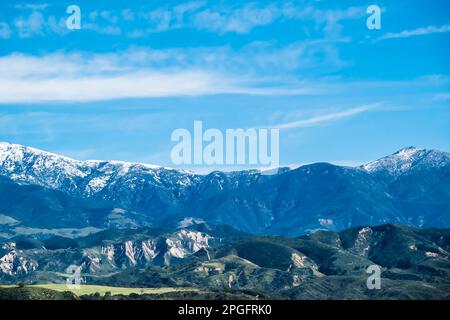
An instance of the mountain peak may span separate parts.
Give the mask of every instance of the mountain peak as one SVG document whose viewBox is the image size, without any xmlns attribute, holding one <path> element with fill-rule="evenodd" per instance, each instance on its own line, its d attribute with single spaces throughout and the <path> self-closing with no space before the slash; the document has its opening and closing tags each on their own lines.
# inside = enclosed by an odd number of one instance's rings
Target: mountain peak
<svg viewBox="0 0 450 320">
<path fill-rule="evenodd" d="M 370 173 L 387 173 L 395 177 L 415 168 L 422 168 L 423 166 L 432 167 L 441 167 L 450 163 L 450 155 L 449 153 L 431 149 L 423 149 L 411 146 L 409 146 L 398 151 L 390 155 L 364 165 L 362 165 L 362 170 L 363 169 Z"/>
<path fill-rule="evenodd" d="M 397 155 L 403 157 L 409 157 L 414 154 L 421 151 L 426 151 L 426 149 L 421 149 L 413 146 L 409 146 L 401 149 L 394 153 L 393 155 Z"/>
</svg>

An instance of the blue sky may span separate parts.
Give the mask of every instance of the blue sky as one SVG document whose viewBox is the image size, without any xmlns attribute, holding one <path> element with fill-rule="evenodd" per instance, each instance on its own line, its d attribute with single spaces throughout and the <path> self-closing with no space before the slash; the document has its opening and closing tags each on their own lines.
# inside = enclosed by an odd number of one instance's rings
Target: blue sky
<svg viewBox="0 0 450 320">
<path fill-rule="evenodd" d="M 376 159 L 409 145 L 450 151 L 450 4 L 447 0 L 419 1 L 92 1 L 30 1 L 1 1 L 0 9 L 0 140 L 32 146 L 80 159 L 111 159 L 143 162 L 171 166 L 170 151 L 174 144 L 170 139 L 171 132 L 178 128 L 192 129 L 194 120 L 202 120 L 205 128 L 250 128 L 269 127 L 280 128 L 280 162 L 285 165 L 323 161 L 353 165 Z M 66 8 L 74 3 L 81 8 L 81 29 L 69 31 L 65 26 Z M 381 30 L 368 30 L 366 7 L 375 3 L 382 8 Z M 202 172 L 211 168 L 192 168 Z"/>
</svg>

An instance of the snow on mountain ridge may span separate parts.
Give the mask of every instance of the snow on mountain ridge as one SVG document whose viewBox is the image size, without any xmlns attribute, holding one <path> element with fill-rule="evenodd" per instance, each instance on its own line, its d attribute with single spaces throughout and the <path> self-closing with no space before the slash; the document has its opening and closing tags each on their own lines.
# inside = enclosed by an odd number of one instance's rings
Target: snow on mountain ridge
<svg viewBox="0 0 450 320">
<path fill-rule="evenodd" d="M 177 170 L 172 168 L 149 164 L 136 162 L 130 162 L 115 160 L 88 160 L 84 161 L 78 160 L 51 152 L 45 151 L 31 147 L 5 142 L 0 142 L 0 166 L 8 157 L 10 160 L 13 155 L 17 161 L 23 161 L 26 155 L 31 155 L 44 157 L 48 159 L 56 159 L 71 163 L 75 165 L 95 168 L 100 166 L 105 163 L 116 166 L 121 166 L 125 168 L 133 166 L 146 168 L 149 169 L 158 169 Z"/>
<path fill-rule="evenodd" d="M 430 149 L 423 149 L 412 147 L 408 147 L 400 150 L 391 155 L 382 158 L 361 166 L 362 169 L 370 173 L 377 173 L 386 172 L 392 176 L 396 177 L 414 168 L 423 168 L 424 166 L 433 167 L 439 167 L 447 165 L 450 163 L 450 154 L 445 152 L 438 151 Z"/>
<path fill-rule="evenodd" d="M 114 200 L 118 194 L 122 194 L 127 203 L 135 200 L 127 198 L 130 193 L 146 194 L 155 188 L 159 188 L 157 192 L 167 192 L 167 198 L 176 201 L 189 193 L 188 187 L 195 186 L 200 193 L 204 188 L 218 192 L 228 186 L 234 188 L 244 185 L 249 185 L 258 181 L 261 171 L 255 170 L 250 170 L 227 172 L 216 171 L 206 175 L 199 174 L 183 170 L 172 169 L 148 164 L 119 161 L 106 161 L 94 160 L 82 161 L 73 159 L 22 145 L 0 142 L 0 175 L 6 176 L 19 183 L 28 184 L 34 184 L 78 195 L 90 197 L 98 195 L 105 200 Z M 386 173 L 395 178 L 414 168 L 440 167 L 450 163 L 450 154 L 445 152 L 408 147 L 388 156 L 364 165 L 357 168 L 372 174 Z"/>
<path fill-rule="evenodd" d="M 6 175 L 16 181 L 24 183 L 32 183 L 41 184 L 47 183 L 52 187 L 59 186 L 62 173 L 71 178 L 84 178 L 89 174 L 83 170 L 82 162 L 52 153 L 43 151 L 33 148 L 20 145 L 0 142 L 0 174 Z"/>
<path fill-rule="evenodd" d="M 171 193 L 173 197 L 177 198 L 183 195 L 187 188 L 201 181 L 220 181 L 223 177 L 236 187 L 241 179 L 247 184 L 259 177 L 260 171 L 256 170 L 248 170 L 232 172 L 213 172 L 207 175 L 148 164 L 119 161 L 88 160 L 84 161 L 77 160 L 22 145 L 0 142 L 0 174 L 5 176 L 21 184 L 35 184 L 45 187 L 85 197 L 91 197 L 99 195 L 103 200 L 112 200 L 118 193 L 127 194 L 132 191 L 145 192 L 149 188 L 158 187 Z"/>
<path fill-rule="evenodd" d="M 118 161 L 107 161 L 93 160 L 81 161 L 30 147 L 14 144 L 4 142 L 0 142 L 0 175 L 4 175 L 19 183 L 32 184 L 36 184 L 54 189 L 62 189 L 68 191 L 73 191 L 81 187 L 87 193 L 101 191 L 106 185 L 111 178 L 117 178 L 124 177 L 128 175 L 137 175 L 141 174 L 152 177 L 155 182 L 160 182 L 160 177 L 163 172 L 168 172 L 180 176 L 179 180 L 173 182 L 176 184 L 185 185 L 189 183 L 184 177 L 194 175 L 194 173 L 149 164 Z"/>
</svg>

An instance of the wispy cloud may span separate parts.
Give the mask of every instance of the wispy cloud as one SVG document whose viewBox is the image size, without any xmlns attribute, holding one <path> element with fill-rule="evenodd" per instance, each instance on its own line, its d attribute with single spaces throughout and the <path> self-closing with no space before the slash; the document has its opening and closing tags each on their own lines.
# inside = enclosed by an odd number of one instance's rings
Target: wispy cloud
<svg viewBox="0 0 450 320">
<path fill-rule="evenodd" d="M 225 2 L 205 1 L 191 1 L 176 5 L 147 5 L 135 7 L 86 12 L 83 16 L 82 23 L 82 29 L 89 30 L 103 34 L 119 36 L 123 34 L 131 38 L 145 37 L 152 34 L 180 29 L 191 29 L 220 34 L 232 33 L 239 34 L 247 34 L 256 28 L 270 25 L 274 23 L 292 20 L 302 21 L 302 33 L 308 28 L 312 33 L 320 30 L 321 35 L 328 38 L 341 36 L 342 22 L 363 17 L 365 12 L 363 7 L 352 7 L 340 9 L 324 10 L 312 5 L 299 4 L 295 1 L 278 1 L 264 2 L 254 1 L 231 5 Z M 50 26 L 51 20 L 41 16 L 45 9 L 51 12 L 52 6 L 47 4 L 24 4 L 15 6 L 21 16 L 14 21 L 5 21 L 15 25 L 19 36 L 26 37 L 51 33 L 61 35 L 66 34 Z"/>
<path fill-rule="evenodd" d="M 35 36 L 45 36 L 50 34 L 64 35 L 70 33 L 66 26 L 66 22 L 64 17 L 57 17 L 54 15 L 45 15 L 41 10 L 32 10 L 28 15 L 20 15 L 12 21 L 11 26 L 4 24 L 9 39 L 13 34 L 17 34 L 21 38 L 29 38 Z M 0 39 L 2 32 L 2 27 L 0 23 Z"/>
<path fill-rule="evenodd" d="M 236 10 L 225 9 L 221 10 L 214 10 L 206 9 L 194 15 L 193 20 L 193 25 L 198 28 L 222 33 L 223 32 L 247 33 L 252 29 L 259 26 L 270 24 L 282 15 L 281 9 L 273 5 L 269 5 L 265 7 L 259 7 L 252 3 Z"/>
<path fill-rule="evenodd" d="M 10 25 L 4 22 L 0 22 L 0 39 L 6 39 L 10 38 L 11 34 L 12 34 L 11 30 Z"/>
<path fill-rule="evenodd" d="M 450 101 L 450 93 L 439 93 L 434 96 L 434 100 L 441 101 Z"/>
<path fill-rule="evenodd" d="M 291 45 L 287 47 L 278 49 L 267 44 L 252 44 L 237 51 L 224 47 L 151 50 L 138 48 L 115 53 L 92 54 L 84 53 L 55 53 L 39 56 L 16 54 L 0 57 L 0 67 L 2 74 L 0 81 L 0 103 L 18 103 L 52 101 L 92 101 L 128 98 L 138 98 L 224 94 L 269 95 L 296 95 L 316 93 L 318 89 L 294 78 L 289 80 L 289 73 L 299 69 L 317 66 L 326 66 L 331 69 L 340 62 L 334 60 L 335 56 L 328 57 L 326 52 L 316 61 L 318 49 L 326 44 L 314 42 Z"/>
<path fill-rule="evenodd" d="M 193 70 L 177 71 L 169 73 L 152 70 L 125 72 L 121 74 L 103 75 L 86 75 L 74 78 L 66 74 L 56 75 L 48 78 L 35 75 L 28 77 L 0 79 L 0 103 L 34 103 L 46 101 L 67 101 L 76 102 L 121 99 L 126 98 L 162 97 L 171 96 L 192 96 L 233 92 L 233 88 L 226 80 L 211 73 Z"/>
<path fill-rule="evenodd" d="M 37 11 L 33 11 L 28 17 L 20 17 L 14 20 L 14 24 L 17 30 L 20 37 L 25 38 L 30 37 L 34 35 L 43 35 L 46 22 L 44 17 L 42 13 Z"/>
<path fill-rule="evenodd" d="M 145 28 L 140 28 L 129 33 L 130 36 L 136 37 L 140 37 L 157 32 L 163 32 L 176 29 L 187 28 L 195 29 L 218 33 L 233 33 L 244 34 L 249 32 L 256 27 L 270 24 L 283 16 L 283 9 L 280 3 L 276 3 L 265 5 L 256 2 L 252 2 L 239 6 L 229 6 L 222 4 L 209 4 L 205 1 L 193 1 L 171 7 L 165 6 L 154 8 L 152 10 L 138 14 L 133 14 L 133 17 L 137 17 L 149 26 Z M 128 11 L 127 17 L 134 12 Z"/>
<path fill-rule="evenodd" d="M 225 5 L 221 3 L 208 3 L 204 1 L 194 1 L 172 7 L 160 7 L 138 16 L 150 24 L 148 28 L 141 29 L 128 33 L 132 36 L 144 36 L 150 33 L 166 31 L 176 29 L 189 28 L 222 34 L 227 33 L 247 34 L 255 28 L 270 25 L 274 23 L 292 20 L 301 20 L 303 24 L 312 23 L 311 27 L 315 29 L 323 29 L 323 35 L 339 37 L 342 29 L 341 22 L 347 20 L 355 19 L 363 17 L 365 12 L 363 7 L 352 7 L 344 9 L 328 10 L 322 10 L 310 5 L 299 5 L 291 1 L 272 1 L 271 3 L 249 2 L 242 5 Z"/>
<path fill-rule="evenodd" d="M 113 35 L 121 35 L 122 31 L 120 27 L 112 25 L 104 26 L 94 23 L 86 23 L 84 24 L 83 25 L 83 29 L 88 30 L 90 30 L 100 34 Z"/>
<path fill-rule="evenodd" d="M 120 19 L 120 15 L 107 10 L 101 11 L 91 11 L 87 16 L 87 21 L 82 24 L 82 29 L 93 31 L 100 34 L 113 35 L 122 35 L 122 30 L 118 23 Z M 130 13 L 127 15 L 123 16 L 124 19 L 130 15 Z"/>
<path fill-rule="evenodd" d="M 43 4 L 18 4 L 14 7 L 18 9 L 35 10 L 44 10 L 50 5 L 46 3 L 41 3 Z"/>
<path fill-rule="evenodd" d="M 404 38 L 427 35 L 431 34 L 442 33 L 450 32 L 450 24 L 445 24 L 447 25 L 437 26 L 431 26 L 423 27 L 412 30 L 404 30 L 400 32 L 396 33 L 387 33 L 378 38 L 377 41 L 389 39 Z"/>
<path fill-rule="evenodd" d="M 365 112 L 370 111 L 377 107 L 380 104 L 373 104 L 369 105 L 366 105 L 334 112 L 319 115 L 308 118 L 290 122 L 282 123 L 277 125 L 271 126 L 280 129 L 291 129 L 296 128 L 311 127 L 339 120 L 357 115 Z"/>
</svg>

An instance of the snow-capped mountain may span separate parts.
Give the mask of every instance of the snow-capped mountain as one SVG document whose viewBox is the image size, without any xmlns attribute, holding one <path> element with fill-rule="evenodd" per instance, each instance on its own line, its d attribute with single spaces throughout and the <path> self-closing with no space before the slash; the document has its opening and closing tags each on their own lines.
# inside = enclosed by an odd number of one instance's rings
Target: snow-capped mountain
<svg viewBox="0 0 450 320">
<path fill-rule="evenodd" d="M 0 142 L 0 174 L 8 177 L 13 180 L 23 184 L 34 184 L 54 189 L 58 189 L 83 195 L 88 196 L 101 192 L 104 188 L 118 180 L 123 184 L 135 185 L 144 181 L 138 179 L 139 175 L 150 180 L 154 184 L 159 186 L 176 188 L 180 186 L 184 187 L 190 184 L 195 175 L 187 172 L 147 164 L 116 161 L 80 161 L 25 146 Z"/>
<path fill-rule="evenodd" d="M 413 147 L 407 147 L 391 155 L 369 163 L 362 166 L 363 169 L 370 173 L 381 174 L 388 174 L 395 178 L 405 173 L 411 172 L 413 170 L 421 170 L 431 168 L 438 168 L 448 166 L 450 159 L 450 154 L 434 150 L 421 149 Z"/>
<path fill-rule="evenodd" d="M 360 167 L 342 167 L 324 163 L 307 165 L 291 170 L 280 170 L 278 174 L 264 175 L 255 170 L 226 173 L 217 171 L 206 175 L 150 165 L 115 161 L 79 161 L 24 146 L 0 143 L 0 213 L 5 221 L 17 221 L 14 225 L 0 222 L 0 237 L 29 228 L 43 228 L 50 232 L 63 228 L 94 228 L 156 226 L 175 226 L 187 216 L 214 224 L 226 224 L 246 232 L 297 235 L 317 229 L 339 230 L 360 225 L 374 225 L 392 222 L 416 226 L 450 226 L 450 153 L 409 147 L 383 158 Z"/>
<path fill-rule="evenodd" d="M 22 185 L 37 185 L 50 189 L 61 191 L 76 197 L 116 204 L 115 216 L 127 211 L 148 212 L 155 214 L 178 214 L 182 212 L 181 206 L 194 194 L 211 196 L 229 189 L 238 188 L 253 183 L 261 174 L 255 170 L 231 173 L 214 172 L 205 176 L 186 171 L 139 163 L 130 163 L 118 161 L 80 161 L 20 145 L 5 143 L 0 143 L 0 176 L 4 176 Z"/>
</svg>

